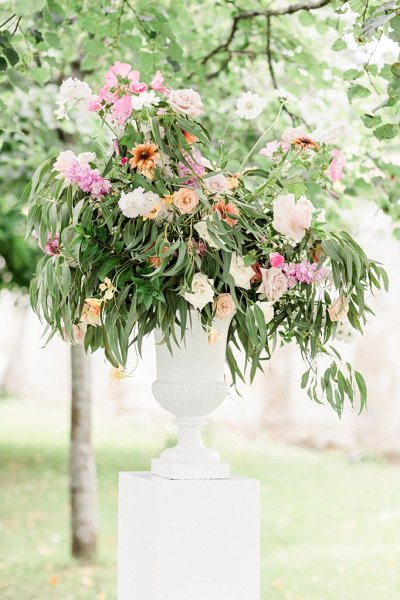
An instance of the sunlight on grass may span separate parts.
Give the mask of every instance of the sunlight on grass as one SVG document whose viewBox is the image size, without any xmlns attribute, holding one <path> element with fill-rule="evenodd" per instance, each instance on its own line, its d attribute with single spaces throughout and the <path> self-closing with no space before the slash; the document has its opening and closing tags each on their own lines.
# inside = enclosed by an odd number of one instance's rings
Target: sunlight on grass
<svg viewBox="0 0 400 600">
<path fill-rule="evenodd" d="M 232 464 L 232 470 L 262 479 L 262 600 L 398 600 L 400 585 L 400 486 L 398 466 L 372 461 L 350 464 L 343 455 L 335 452 L 313 453 L 305 450 L 227 435 L 220 429 L 210 433 L 214 444 Z M 115 600 L 116 555 L 117 475 L 119 470 L 147 470 L 151 456 L 158 454 L 167 441 L 165 432 L 151 425 L 141 426 L 130 416 L 111 416 L 98 407 L 95 425 L 95 438 L 100 498 L 100 553 L 96 564 L 78 564 L 69 557 L 67 454 L 68 436 L 68 407 L 61 405 L 24 403 L 13 401 L 0 401 L 0 600 Z"/>
</svg>

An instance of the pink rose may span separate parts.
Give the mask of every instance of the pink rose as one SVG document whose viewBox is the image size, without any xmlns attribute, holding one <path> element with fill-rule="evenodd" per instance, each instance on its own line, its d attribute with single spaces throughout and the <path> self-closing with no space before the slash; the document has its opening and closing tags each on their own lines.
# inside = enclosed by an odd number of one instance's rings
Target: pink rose
<svg viewBox="0 0 400 600">
<path fill-rule="evenodd" d="M 220 319 L 223 319 L 231 316 L 236 309 L 235 304 L 232 297 L 230 293 L 220 293 L 214 302 L 214 309 L 216 317 Z"/>
<path fill-rule="evenodd" d="M 280 297 L 288 290 L 287 279 L 280 268 L 272 267 L 268 269 L 261 268 L 262 282 L 257 292 L 265 295 L 269 301 L 274 302 L 280 299 Z"/>
<path fill-rule="evenodd" d="M 282 267 L 285 261 L 284 257 L 279 253 L 278 252 L 274 252 L 269 254 L 270 263 L 271 267 L 275 267 L 278 268 Z"/>
<path fill-rule="evenodd" d="M 170 91 L 168 99 L 170 105 L 173 110 L 181 114 L 193 117 L 202 114 L 204 111 L 202 101 L 200 96 L 194 89 L 184 89 L 182 90 L 174 90 Z"/>
<path fill-rule="evenodd" d="M 275 230 L 296 242 L 300 242 L 303 238 L 307 229 L 311 226 L 312 216 L 314 208 L 311 202 L 305 196 L 301 196 L 297 203 L 293 194 L 278 196 L 273 203 L 273 216 L 274 214 L 273 226 Z"/>
<path fill-rule="evenodd" d="M 335 149 L 330 153 L 334 157 L 329 166 L 329 175 L 332 181 L 335 182 L 343 177 L 343 169 L 346 163 L 346 160 L 341 150 Z"/>
</svg>

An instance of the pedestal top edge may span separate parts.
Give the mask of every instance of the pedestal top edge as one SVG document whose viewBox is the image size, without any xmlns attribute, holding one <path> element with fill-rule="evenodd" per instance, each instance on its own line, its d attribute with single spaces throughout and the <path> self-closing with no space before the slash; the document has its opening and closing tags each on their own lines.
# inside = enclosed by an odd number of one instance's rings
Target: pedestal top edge
<svg viewBox="0 0 400 600">
<path fill-rule="evenodd" d="M 240 483 L 261 483 L 258 479 L 248 477 L 243 475 L 231 474 L 230 478 L 224 479 L 190 479 L 192 480 L 184 479 L 174 480 L 154 475 L 149 471 L 136 471 L 132 472 L 119 472 L 119 478 L 123 478 L 136 479 L 143 482 L 153 482 L 162 485 L 174 484 L 172 485 L 195 484 L 210 484 L 229 485 Z"/>
</svg>

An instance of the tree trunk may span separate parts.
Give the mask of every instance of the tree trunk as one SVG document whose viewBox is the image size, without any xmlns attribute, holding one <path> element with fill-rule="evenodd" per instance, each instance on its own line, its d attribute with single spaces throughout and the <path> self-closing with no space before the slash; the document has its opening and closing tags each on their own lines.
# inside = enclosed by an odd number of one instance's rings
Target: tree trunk
<svg viewBox="0 0 400 600">
<path fill-rule="evenodd" d="M 75 558 L 91 559 L 95 557 L 97 548 L 97 491 L 96 468 L 91 439 L 91 404 L 90 371 L 89 359 L 84 351 L 83 344 L 71 345 L 71 434 L 70 457 L 70 490 L 71 512 L 72 553 Z"/>
</svg>

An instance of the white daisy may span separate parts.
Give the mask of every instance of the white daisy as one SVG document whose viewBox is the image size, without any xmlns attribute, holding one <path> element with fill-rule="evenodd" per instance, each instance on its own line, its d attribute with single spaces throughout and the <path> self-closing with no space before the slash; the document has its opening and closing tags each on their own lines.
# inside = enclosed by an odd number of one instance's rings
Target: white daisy
<svg viewBox="0 0 400 600">
<path fill-rule="evenodd" d="M 257 118 L 261 113 L 265 105 L 265 101 L 257 94 L 250 92 L 246 92 L 241 95 L 237 101 L 236 105 L 237 109 L 236 114 L 241 118 L 249 120 Z"/>
</svg>

